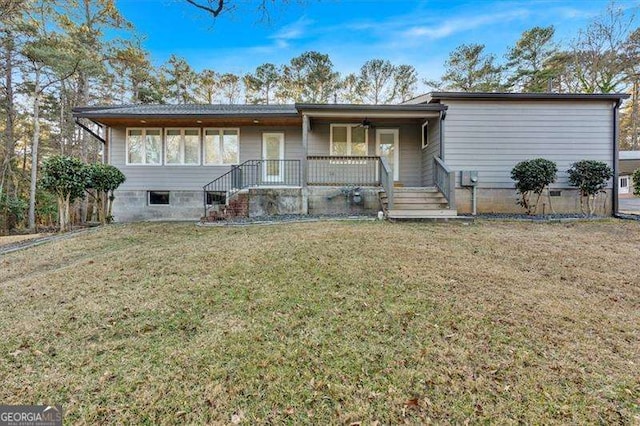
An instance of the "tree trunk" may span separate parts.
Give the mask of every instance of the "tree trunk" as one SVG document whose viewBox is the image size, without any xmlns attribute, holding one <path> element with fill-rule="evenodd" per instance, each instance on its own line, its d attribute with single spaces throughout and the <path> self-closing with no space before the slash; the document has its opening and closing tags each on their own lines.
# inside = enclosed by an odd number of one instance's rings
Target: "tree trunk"
<svg viewBox="0 0 640 426">
<path fill-rule="evenodd" d="M 640 84 L 637 75 L 633 82 L 632 91 L 633 89 L 632 97 L 631 130 L 631 150 L 639 150 L 639 136 L 638 121 L 640 118 L 638 112 L 640 99 L 638 99 L 640 95 Z"/>
<path fill-rule="evenodd" d="M 38 151 L 40 127 L 39 118 L 40 87 L 40 68 L 36 66 L 35 71 L 35 75 L 33 97 L 33 129 L 32 152 L 31 177 L 30 187 L 29 210 L 28 221 L 29 219 L 29 228 L 30 232 L 36 232 L 36 226 L 35 208 L 36 200 L 36 192 L 38 165 Z"/>
</svg>

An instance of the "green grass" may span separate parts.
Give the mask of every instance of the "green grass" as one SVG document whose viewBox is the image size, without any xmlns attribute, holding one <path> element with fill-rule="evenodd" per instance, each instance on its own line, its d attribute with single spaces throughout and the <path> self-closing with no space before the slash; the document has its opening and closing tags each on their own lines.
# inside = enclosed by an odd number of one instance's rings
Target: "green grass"
<svg viewBox="0 0 640 426">
<path fill-rule="evenodd" d="M 328 222 L 240 228 L 200 228 L 187 224 L 114 225 L 103 230 L 0 257 L 0 378 L 0 402 L 7 404 L 54 403 L 63 405 L 67 423 L 91 424 L 256 423 L 372 424 L 441 422 L 560 423 L 639 423 L 640 411 L 640 227 L 634 222 L 609 221 L 568 224 L 479 223 L 471 226 L 451 225 Z"/>
</svg>

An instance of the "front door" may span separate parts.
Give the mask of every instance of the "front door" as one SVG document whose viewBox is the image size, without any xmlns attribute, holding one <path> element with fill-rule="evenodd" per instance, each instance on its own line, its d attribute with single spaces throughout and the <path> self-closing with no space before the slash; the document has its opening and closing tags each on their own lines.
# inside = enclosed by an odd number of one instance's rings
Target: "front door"
<svg viewBox="0 0 640 426">
<path fill-rule="evenodd" d="M 263 148 L 262 152 L 263 160 L 263 181 L 276 183 L 284 181 L 283 168 L 283 162 L 279 160 L 284 160 L 284 133 L 263 133 Z"/>
<path fill-rule="evenodd" d="M 392 170 L 394 181 L 399 181 L 399 129 L 376 129 L 376 155 L 384 158 L 391 168 Z"/>
</svg>

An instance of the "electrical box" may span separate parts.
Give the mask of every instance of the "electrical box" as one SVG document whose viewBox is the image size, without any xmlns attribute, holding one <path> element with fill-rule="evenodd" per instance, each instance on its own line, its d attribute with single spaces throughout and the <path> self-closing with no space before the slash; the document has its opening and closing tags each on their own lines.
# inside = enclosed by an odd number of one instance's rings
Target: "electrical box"
<svg viewBox="0 0 640 426">
<path fill-rule="evenodd" d="M 478 182 L 478 171 L 461 171 L 461 185 L 464 186 L 477 186 Z"/>
</svg>

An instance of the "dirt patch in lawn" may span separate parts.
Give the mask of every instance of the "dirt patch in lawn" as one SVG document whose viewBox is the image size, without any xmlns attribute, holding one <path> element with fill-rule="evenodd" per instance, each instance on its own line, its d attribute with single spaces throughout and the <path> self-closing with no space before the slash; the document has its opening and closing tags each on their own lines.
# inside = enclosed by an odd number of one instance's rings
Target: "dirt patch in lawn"
<svg viewBox="0 0 640 426">
<path fill-rule="evenodd" d="M 63 405 L 69 423 L 346 423 L 502 422 L 509 423 L 632 423 L 640 421 L 640 227 L 638 222 L 612 221 L 554 224 L 480 222 L 473 225 L 397 224 L 375 222 L 294 224 L 241 228 L 209 228 L 163 223 L 111 226 L 67 240 L 55 241 L 0 258 L 0 352 L 1 402 L 15 404 L 54 403 Z"/>
</svg>

